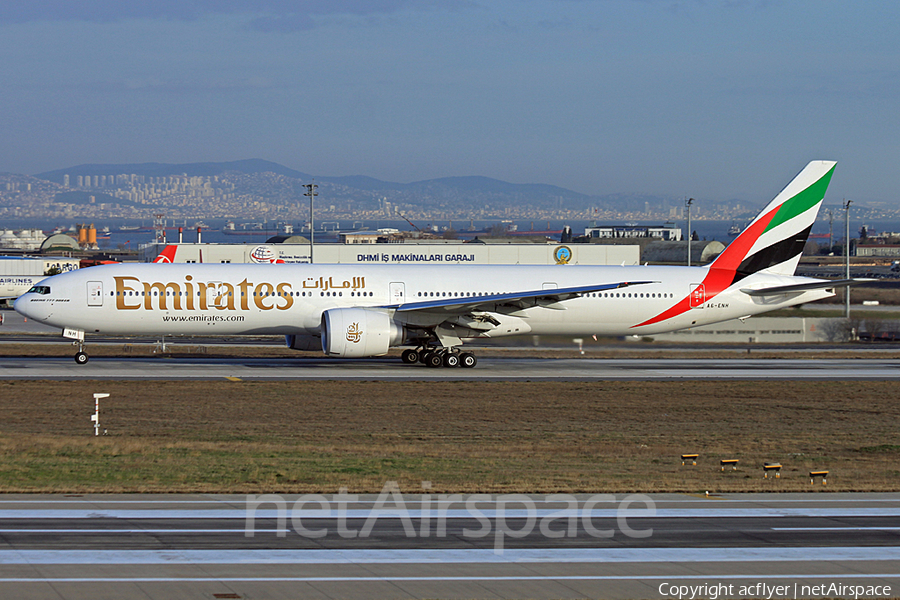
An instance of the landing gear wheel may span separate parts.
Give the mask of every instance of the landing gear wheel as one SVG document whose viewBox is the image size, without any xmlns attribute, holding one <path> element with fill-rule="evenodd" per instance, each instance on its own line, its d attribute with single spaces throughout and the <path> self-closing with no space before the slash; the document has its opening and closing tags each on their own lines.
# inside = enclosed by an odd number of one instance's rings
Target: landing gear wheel
<svg viewBox="0 0 900 600">
<path fill-rule="evenodd" d="M 426 366 L 433 368 L 437 368 L 442 366 L 443 362 L 442 356 L 437 353 L 428 353 L 425 358 L 425 362 Z"/>
<path fill-rule="evenodd" d="M 460 358 L 458 354 L 449 352 L 443 356 L 442 362 L 444 367 L 450 368 L 454 368 L 460 366 Z"/>
<path fill-rule="evenodd" d="M 463 353 L 459 356 L 459 363 L 461 367 L 467 368 L 471 368 L 475 367 L 477 363 L 477 359 L 475 355 L 467 352 Z"/>
<path fill-rule="evenodd" d="M 427 364 L 427 359 L 428 355 L 432 353 L 431 350 L 425 349 L 420 350 L 422 351 L 418 351 L 418 361 L 422 363 L 423 364 Z"/>
<path fill-rule="evenodd" d="M 88 355 L 84 351 L 79 351 L 74 355 L 75 362 L 79 365 L 83 365 L 87 363 L 89 359 Z"/>
<path fill-rule="evenodd" d="M 412 349 L 404 350 L 401 356 L 402 362 L 405 364 L 416 364 L 419 360 L 419 355 L 417 351 Z"/>
</svg>

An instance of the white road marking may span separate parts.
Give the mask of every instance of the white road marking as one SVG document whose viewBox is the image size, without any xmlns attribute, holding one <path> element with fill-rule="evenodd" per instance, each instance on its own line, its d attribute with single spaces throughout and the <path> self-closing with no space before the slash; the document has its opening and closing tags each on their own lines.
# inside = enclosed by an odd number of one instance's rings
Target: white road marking
<svg viewBox="0 0 900 600">
<path fill-rule="evenodd" d="M 140 564 L 144 565 L 205 564 L 229 565 L 284 564 L 380 564 L 539 563 L 646 563 L 747 562 L 818 561 L 900 561 L 900 547 L 805 547 L 773 548 L 768 546 L 743 548 L 578 548 L 506 549 L 499 555 L 492 548 L 476 549 L 382 549 L 374 550 L 326 549 L 164 550 L 0 550 L 0 565 L 28 564 L 101 565 Z"/>
<path fill-rule="evenodd" d="M 826 531 L 830 532 L 843 531 L 900 531 L 900 527 L 884 526 L 880 527 L 874 526 L 872 527 L 775 527 L 770 529 L 773 531 Z"/>
<path fill-rule="evenodd" d="M 831 497 L 782 498 L 780 494 L 762 498 L 750 496 L 745 498 L 714 497 L 708 498 L 670 499 L 652 495 L 645 495 L 658 504 L 674 505 L 678 504 L 695 505 L 709 503 L 713 505 L 736 503 L 752 505 L 763 504 L 801 503 L 818 505 L 833 503 L 900 503 L 900 495 L 882 498 L 857 498 L 850 494 L 838 494 Z M 232 499 L 186 500 L 183 499 L 155 500 L 73 499 L 33 499 L 29 498 L 15 499 L 0 499 L 0 504 L 21 504 L 29 506 L 37 504 L 92 504 L 151 505 L 155 504 L 186 505 L 246 505 L 247 496 Z M 440 494 L 434 494 L 430 500 L 421 500 L 421 494 L 404 494 L 404 500 L 407 505 L 418 504 L 427 502 L 433 504 L 464 504 L 464 502 L 439 499 Z M 345 503 L 349 506 L 371 504 L 377 501 L 377 495 L 368 493 L 369 499 L 360 494 L 361 499 Z M 564 502 L 542 499 L 538 496 L 530 500 L 535 504 L 564 504 Z M 619 500 L 598 502 L 597 505 L 614 504 L 625 498 L 629 494 L 616 494 Z M 293 495 L 280 495 L 285 501 L 291 503 L 301 496 Z M 492 500 L 475 502 L 479 507 L 497 503 Z M 572 494 L 580 502 L 591 495 L 581 494 Z M 329 500 L 329 504 L 336 504 L 335 500 Z"/>
<path fill-rule="evenodd" d="M 621 512 L 617 509 L 570 510 L 562 509 L 536 509 L 532 511 L 519 508 L 508 508 L 504 510 L 479 508 L 475 511 L 460 509 L 437 510 L 435 506 L 428 510 L 406 508 L 404 515 L 416 520 L 424 516 L 434 519 L 440 516 L 447 519 L 476 519 L 480 517 L 495 518 L 501 513 L 507 519 L 533 517 L 537 518 L 570 516 L 602 518 L 616 518 L 624 516 L 630 519 L 653 518 L 719 518 L 764 517 L 768 518 L 789 517 L 900 517 L 900 507 L 863 508 L 721 508 L 670 509 L 662 508 L 650 512 L 643 504 L 638 503 Z M 0 509 L 0 519 L 93 519 L 98 518 L 121 519 L 246 519 L 249 512 L 245 509 L 186 510 L 94 509 L 28 510 Z M 292 510 L 292 503 L 286 503 L 284 510 L 272 509 L 261 509 L 252 511 L 252 517 L 260 521 L 281 518 L 321 519 L 333 519 L 338 517 L 337 509 L 326 509 Z M 367 519 L 374 513 L 369 509 L 349 509 L 341 513 L 348 519 Z M 378 518 L 387 520 L 401 518 L 401 515 L 383 514 L 386 510 L 395 510 L 390 506 L 382 508 L 382 513 Z"/>
<path fill-rule="evenodd" d="M 246 533 L 246 528 L 234 529 L 149 529 L 127 529 L 107 528 L 105 529 L 0 529 L 0 533 L 59 534 L 136 534 L 145 533 L 198 534 L 227 533 Z M 262 529 L 254 528 L 253 533 L 291 533 L 291 529 Z"/>
<path fill-rule="evenodd" d="M 352 577 L 184 577 L 174 576 L 170 577 L 70 578 L 0 578 L 0 583 L 155 583 L 188 582 L 247 582 L 251 583 L 278 582 L 302 582 L 317 583 L 340 582 L 390 582 L 394 583 L 415 582 L 530 581 L 636 581 L 647 580 L 670 581 L 697 580 L 713 581 L 722 580 L 786 580 L 795 581 L 799 579 L 830 580 L 840 579 L 844 584 L 848 580 L 891 579 L 900 579 L 900 575 L 887 573 L 871 574 L 847 573 L 828 574 L 816 573 L 734 575 L 639 575 L 635 576 L 619 575 L 601 576 L 589 575 L 495 576 L 405 576 L 383 577 L 372 576 Z"/>
</svg>

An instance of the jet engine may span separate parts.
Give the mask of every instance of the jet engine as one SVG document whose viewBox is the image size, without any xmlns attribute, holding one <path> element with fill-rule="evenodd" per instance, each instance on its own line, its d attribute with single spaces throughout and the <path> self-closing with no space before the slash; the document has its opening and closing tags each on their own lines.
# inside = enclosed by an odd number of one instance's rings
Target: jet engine
<svg viewBox="0 0 900 600">
<path fill-rule="evenodd" d="M 378 311 L 359 308 L 338 308 L 325 311 L 322 316 L 321 327 L 321 338 L 322 348 L 327 356 L 354 358 L 383 355 L 387 353 L 389 347 L 402 344 L 404 340 L 404 328 L 392 320 L 388 314 Z"/>
<path fill-rule="evenodd" d="M 322 346 L 321 340 L 318 336 L 304 335 L 286 335 L 285 340 L 286 346 L 294 350 L 311 351 L 316 351 L 321 350 Z"/>
</svg>

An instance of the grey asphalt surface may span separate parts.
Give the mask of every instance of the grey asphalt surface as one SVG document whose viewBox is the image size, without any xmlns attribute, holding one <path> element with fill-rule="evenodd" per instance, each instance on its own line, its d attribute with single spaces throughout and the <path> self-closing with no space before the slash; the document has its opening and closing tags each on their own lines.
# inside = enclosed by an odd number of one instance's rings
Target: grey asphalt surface
<svg viewBox="0 0 900 600">
<path fill-rule="evenodd" d="M 85 365 L 77 365 L 72 359 L 36 357 L 0 357 L 0 379 L 187 380 L 210 380 L 226 378 L 267 381 L 285 380 L 478 381 L 486 380 L 507 381 L 706 380 L 900 380 L 900 360 L 871 358 L 863 359 L 659 359 L 655 358 L 601 359 L 588 358 L 560 359 L 482 357 L 474 369 L 427 368 L 423 365 L 404 365 L 397 359 L 376 359 L 350 360 L 319 358 L 274 359 L 178 357 L 174 358 L 148 356 L 128 358 L 94 357 Z"/>
<path fill-rule="evenodd" d="M 246 598 L 671 598 L 671 585 L 732 586 L 722 597 L 767 597 L 765 593 L 740 594 L 741 586 L 784 585 L 790 591 L 775 597 L 820 597 L 828 594 L 804 594 L 802 586 L 831 585 L 891 586 L 893 596 L 900 585 L 900 495 L 896 494 L 736 494 L 709 498 L 672 494 L 615 497 L 578 495 L 571 504 L 550 497 L 488 497 L 394 496 L 402 505 L 372 496 L 358 498 L 308 497 L 298 505 L 296 496 L 272 497 L 254 506 L 248 521 L 248 497 L 200 495 L 83 496 L 9 495 L 0 498 L 0 595 L 12 598 L 214 598 L 216 593 Z M 326 534 L 315 539 L 303 533 L 322 531 Z M 368 518 L 374 525 L 364 534 Z"/>
</svg>

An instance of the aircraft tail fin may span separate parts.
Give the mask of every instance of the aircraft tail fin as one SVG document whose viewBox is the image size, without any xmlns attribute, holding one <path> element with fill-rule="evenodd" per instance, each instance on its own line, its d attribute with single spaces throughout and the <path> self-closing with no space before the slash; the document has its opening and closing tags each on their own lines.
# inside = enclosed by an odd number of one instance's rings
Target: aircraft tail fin
<svg viewBox="0 0 900 600">
<path fill-rule="evenodd" d="M 778 194 L 722 253 L 710 265 L 711 269 L 734 271 L 733 284 L 747 276 L 760 271 L 781 275 L 793 275 L 815 220 L 836 165 L 835 161 L 812 161 Z"/>
<path fill-rule="evenodd" d="M 175 256 L 177 249 L 177 245 L 173 245 L 169 244 L 171 245 L 167 245 L 153 261 L 155 263 L 173 263 L 175 260 Z"/>
</svg>

